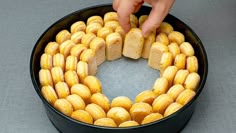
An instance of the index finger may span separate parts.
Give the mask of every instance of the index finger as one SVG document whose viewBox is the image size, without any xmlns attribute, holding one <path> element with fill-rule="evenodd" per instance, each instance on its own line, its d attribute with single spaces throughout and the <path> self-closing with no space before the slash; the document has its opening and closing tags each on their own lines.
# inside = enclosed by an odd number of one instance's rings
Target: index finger
<svg viewBox="0 0 236 133">
<path fill-rule="evenodd" d="M 120 4 L 117 6 L 118 5 L 112 6 L 117 8 L 117 11 L 119 22 L 121 26 L 124 30 L 126 32 L 128 32 L 131 27 L 130 24 L 130 15 L 136 11 L 139 6 L 140 8 L 140 4 L 144 3 L 143 2 L 143 0 L 130 0 L 128 3 L 127 0 L 119 0 L 121 1 L 115 0 L 116 4 Z"/>
</svg>

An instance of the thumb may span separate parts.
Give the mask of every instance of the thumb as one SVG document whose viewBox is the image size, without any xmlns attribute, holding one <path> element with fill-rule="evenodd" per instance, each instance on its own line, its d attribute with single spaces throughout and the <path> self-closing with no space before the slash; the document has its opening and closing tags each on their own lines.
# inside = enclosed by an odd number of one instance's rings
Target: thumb
<svg viewBox="0 0 236 133">
<path fill-rule="evenodd" d="M 147 19 L 144 23 L 142 27 L 142 35 L 143 33 L 144 37 L 147 37 L 150 33 L 150 32 L 157 29 L 160 25 L 168 13 L 174 2 L 174 0 L 159 0 L 153 3 L 152 4 L 152 9 L 150 13 L 148 18 Z"/>
<path fill-rule="evenodd" d="M 143 3 L 143 0 L 130 0 L 128 3 L 127 0 L 120 0 L 119 2 L 119 6 L 117 7 L 117 11 L 119 22 L 122 27 L 125 31 L 126 32 L 128 32 L 131 27 L 130 24 L 130 14 L 134 13 L 135 12 L 140 8 Z"/>
</svg>

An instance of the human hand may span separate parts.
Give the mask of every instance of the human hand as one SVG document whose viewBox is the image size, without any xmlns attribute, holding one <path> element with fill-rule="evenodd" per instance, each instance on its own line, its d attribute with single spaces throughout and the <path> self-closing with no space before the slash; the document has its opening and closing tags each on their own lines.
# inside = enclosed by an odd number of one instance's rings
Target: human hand
<svg viewBox="0 0 236 133">
<path fill-rule="evenodd" d="M 144 23 L 142 27 L 142 34 L 146 37 L 149 35 L 152 30 L 158 28 L 168 13 L 173 4 L 175 0 L 114 0 L 113 3 L 113 9 L 117 11 L 118 15 L 119 22 L 123 29 L 127 32 L 129 31 L 131 27 L 130 24 L 130 14 L 137 12 L 143 4 L 145 2 L 149 3 L 152 7 L 152 9 L 147 19 Z"/>
</svg>

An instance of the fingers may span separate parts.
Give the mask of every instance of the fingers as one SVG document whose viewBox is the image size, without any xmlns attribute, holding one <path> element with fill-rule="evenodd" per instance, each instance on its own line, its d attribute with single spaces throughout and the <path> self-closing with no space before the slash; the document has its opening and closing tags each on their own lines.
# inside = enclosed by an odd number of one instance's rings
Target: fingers
<svg viewBox="0 0 236 133">
<path fill-rule="evenodd" d="M 130 23 L 130 14 L 131 14 L 138 11 L 142 4 L 143 4 L 143 0 L 129 0 L 129 2 L 126 1 L 128 0 L 114 0 L 113 5 L 114 10 L 118 11 L 117 12 L 120 25 L 121 25 L 125 32 L 128 32 L 130 29 L 131 28 Z"/>
<path fill-rule="evenodd" d="M 118 8 L 121 0 L 114 0 L 113 3 L 113 9 L 117 11 Z"/>
<path fill-rule="evenodd" d="M 144 37 L 147 37 L 149 35 L 152 30 L 154 30 L 159 27 L 161 23 L 164 19 L 168 13 L 174 2 L 174 0 L 158 0 L 156 1 L 152 0 L 152 9 L 147 20 L 144 23 L 142 27 L 142 35 L 143 33 Z"/>
</svg>

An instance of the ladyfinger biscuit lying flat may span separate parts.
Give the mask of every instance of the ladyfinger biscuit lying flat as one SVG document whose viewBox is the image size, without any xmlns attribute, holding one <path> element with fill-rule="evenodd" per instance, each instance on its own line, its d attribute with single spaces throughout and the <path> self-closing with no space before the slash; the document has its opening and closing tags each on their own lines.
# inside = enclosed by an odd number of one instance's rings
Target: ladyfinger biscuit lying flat
<svg viewBox="0 0 236 133">
<path fill-rule="evenodd" d="M 46 69 L 41 69 L 39 72 L 39 80 L 41 85 L 43 86 L 47 86 L 48 85 L 53 86 L 53 82 L 50 70 Z"/>
<path fill-rule="evenodd" d="M 87 25 L 90 25 L 92 23 L 99 23 L 102 27 L 104 23 L 102 17 L 100 16 L 95 15 L 97 16 L 92 16 L 87 19 Z"/>
<path fill-rule="evenodd" d="M 178 45 L 182 44 L 185 40 L 185 38 L 183 34 L 177 31 L 172 31 L 172 32 L 168 34 L 168 36 L 170 43 L 173 43 L 174 42 L 178 44 Z"/>
<path fill-rule="evenodd" d="M 66 40 L 70 40 L 71 38 L 71 33 L 67 30 L 63 30 L 59 32 L 56 36 L 56 41 L 59 45 L 66 41 Z"/>
<path fill-rule="evenodd" d="M 73 111 L 73 108 L 71 104 L 65 99 L 60 99 L 56 100 L 56 102 L 54 103 L 54 107 L 59 111 L 68 116 L 72 116 L 71 115 Z"/>
<path fill-rule="evenodd" d="M 50 86 L 43 86 L 41 90 L 41 92 L 44 98 L 52 105 L 53 105 L 58 98 L 56 93 L 53 87 L 49 85 Z"/>
<path fill-rule="evenodd" d="M 58 96 L 58 98 L 66 98 L 70 93 L 69 87 L 68 87 L 67 83 L 63 82 L 59 82 L 55 85 L 55 89 Z"/>
<path fill-rule="evenodd" d="M 51 69 L 53 65 L 53 62 L 52 55 L 50 55 L 45 53 L 41 55 L 40 62 L 40 67 L 43 69 Z"/>
<path fill-rule="evenodd" d="M 71 36 L 71 40 L 76 44 L 80 44 L 83 36 L 85 35 L 85 32 L 81 31 L 79 31 L 75 33 Z"/>
<path fill-rule="evenodd" d="M 103 20 L 104 20 L 105 23 L 109 21 L 118 21 L 118 14 L 115 12 L 107 12 L 104 16 Z"/>
<path fill-rule="evenodd" d="M 88 75 L 88 68 L 89 70 L 87 62 L 81 61 L 80 60 L 77 64 L 77 72 L 79 79 L 81 82 L 82 84 L 86 76 L 87 78 Z"/>
<path fill-rule="evenodd" d="M 92 117 L 87 111 L 83 110 L 77 110 L 75 111 L 71 114 L 71 116 L 72 118 L 79 121 L 90 124 L 93 124 L 93 118 Z"/>
<path fill-rule="evenodd" d="M 56 54 L 57 53 L 59 53 L 59 44 L 55 42 L 49 42 L 45 48 L 44 52 L 47 54 L 52 55 L 52 56 Z"/>
<path fill-rule="evenodd" d="M 53 58 L 53 66 L 56 67 L 61 67 L 64 72 L 65 66 L 65 56 L 64 58 L 63 54 L 58 53 L 54 55 Z"/>
<path fill-rule="evenodd" d="M 166 22 L 162 22 L 157 30 L 157 33 L 163 33 L 167 34 L 167 35 L 171 33 L 174 29 L 171 25 L 172 24 L 170 24 Z"/>
<path fill-rule="evenodd" d="M 74 23 L 73 23 L 70 28 L 71 34 L 73 34 L 79 31 L 81 31 L 85 32 L 86 28 L 86 24 L 82 21 L 78 21 Z"/>
</svg>

